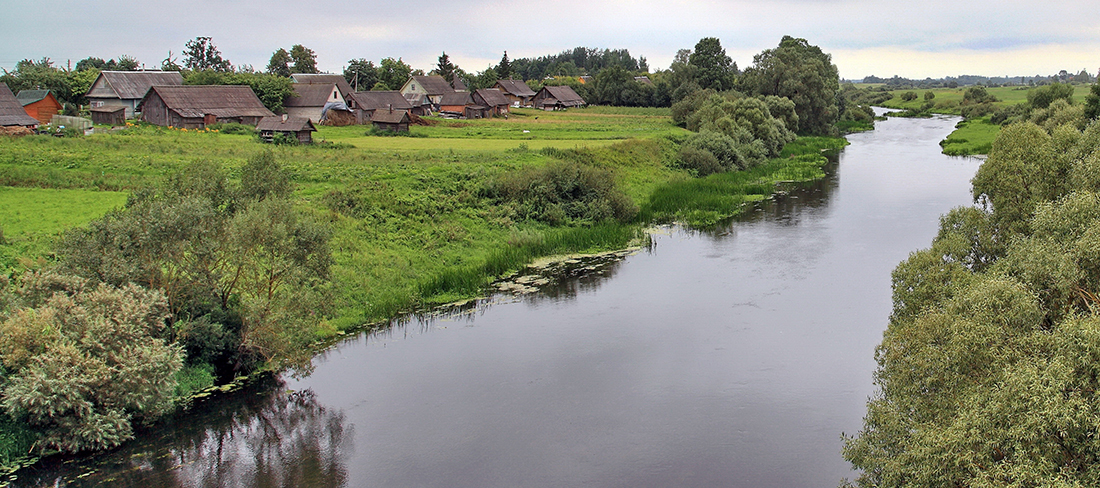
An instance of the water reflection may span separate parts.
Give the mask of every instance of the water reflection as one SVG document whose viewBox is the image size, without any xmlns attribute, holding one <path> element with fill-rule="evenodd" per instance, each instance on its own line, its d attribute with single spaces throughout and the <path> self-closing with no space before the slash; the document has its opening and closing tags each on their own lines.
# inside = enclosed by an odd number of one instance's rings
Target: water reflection
<svg viewBox="0 0 1100 488">
<path fill-rule="evenodd" d="M 293 392 L 285 390 L 283 381 L 266 377 L 236 394 L 219 397 L 195 406 L 192 411 L 140 433 L 139 438 L 117 450 L 87 458 L 71 457 L 50 459 L 30 472 L 23 473 L 13 486 L 56 486 L 73 487 L 100 486 L 139 486 L 147 488 L 194 487 L 288 487 L 311 486 L 339 487 L 347 485 L 346 457 L 353 451 L 354 430 L 346 425 L 344 412 L 323 406 L 311 390 Z"/>
</svg>

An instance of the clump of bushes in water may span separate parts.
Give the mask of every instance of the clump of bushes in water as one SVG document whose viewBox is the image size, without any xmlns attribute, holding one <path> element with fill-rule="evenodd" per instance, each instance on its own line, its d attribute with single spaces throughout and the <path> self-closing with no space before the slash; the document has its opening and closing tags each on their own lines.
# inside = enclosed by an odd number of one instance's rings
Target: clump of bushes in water
<svg viewBox="0 0 1100 488">
<path fill-rule="evenodd" d="M 534 220 L 553 225 L 590 224 L 613 220 L 621 222 L 630 221 L 637 212 L 637 208 L 630 198 L 615 186 L 614 177 L 610 171 L 573 162 L 555 161 L 545 166 L 526 168 L 504 174 L 487 185 L 482 195 L 497 202 L 513 220 Z"/>
</svg>

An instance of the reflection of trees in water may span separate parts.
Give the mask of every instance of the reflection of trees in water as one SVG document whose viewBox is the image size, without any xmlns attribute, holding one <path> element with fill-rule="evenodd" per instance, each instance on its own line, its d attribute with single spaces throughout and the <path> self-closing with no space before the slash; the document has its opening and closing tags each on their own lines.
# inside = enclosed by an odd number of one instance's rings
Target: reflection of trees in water
<svg viewBox="0 0 1100 488">
<path fill-rule="evenodd" d="M 763 220 L 773 221 L 790 226 L 798 225 L 807 215 L 807 213 L 826 209 L 830 203 L 832 195 L 839 186 L 839 154 L 826 154 L 830 161 L 824 168 L 827 177 L 813 182 L 788 184 L 784 189 L 786 193 L 758 203 L 739 216 L 734 218 L 731 223 L 718 231 L 719 236 L 729 232 L 729 227 L 745 222 L 755 222 Z"/>
<path fill-rule="evenodd" d="M 197 406 L 190 414 L 181 414 L 166 425 L 151 429 L 135 441 L 117 450 L 62 466 L 63 460 L 54 460 L 25 477 L 30 486 L 52 485 L 59 480 L 58 486 L 137 486 L 148 488 L 193 486 L 206 487 L 238 486 L 250 487 L 343 486 L 348 482 L 345 461 L 353 436 L 350 428 L 346 426 L 343 412 L 329 410 L 317 402 L 312 391 L 286 392 L 281 381 L 272 379 Z M 96 470 L 93 474 L 76 479 L 89 470 Z"/>
</svg>

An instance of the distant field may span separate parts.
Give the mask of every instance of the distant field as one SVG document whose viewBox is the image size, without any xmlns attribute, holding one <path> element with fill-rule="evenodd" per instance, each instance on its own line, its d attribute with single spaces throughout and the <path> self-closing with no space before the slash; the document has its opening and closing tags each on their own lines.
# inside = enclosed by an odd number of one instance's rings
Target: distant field
<svg viewBox="0 0 1100 488">
<path fill-rule="evenodd" d="M 968 87 L 958 88 L 941 88 L 926 90 L 915 89 L 895 90 L 891 91 L 893 98 L 881 104 L 887 108 L 904 109 L 919 109 L 925 100 L 923 95 L 930 90 L 936 97 L 932 100 L 937 104 L 932 112 L 950 114 L 960 114 L 959 104 L 963 101 L 964 95 Z M 1027 101 L 1027 92 L 1034 87 L 996 87 L 987 88 L 987 92 L 997 98 L 999 104 L 1008 105 L 1023 103 Z M 1075 85 L 1074 102 L 1083 102 L 1090 89 L 1090 85 Z M 910 90 L 918 95 L 917 99 L 909 101 L 902 100 L 901 96 Z"/>
</svg>

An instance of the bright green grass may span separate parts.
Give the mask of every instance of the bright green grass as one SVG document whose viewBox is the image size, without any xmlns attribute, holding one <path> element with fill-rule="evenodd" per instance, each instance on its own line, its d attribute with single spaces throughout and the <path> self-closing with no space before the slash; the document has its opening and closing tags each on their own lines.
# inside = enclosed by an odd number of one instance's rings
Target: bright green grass
<svg viewBox="0 0 1100 488">
<path fill-rule="evenodd" d="M 109 210 L 122 207 L 127 200 L 127 193 L 83 190 L 74 190 L 0 187 L 0 224 L 6 238 L 14 238 L 27 233 L 40 234 L 53 234 L 75 226 L 81 225 L 104 214 Z"/>
<path fill-rule="evenodd" d="M 955 130 L 944 140 L 940 144 L 943 149 L 943 153 L 948 155 L 959 156 L 988 154 L 991 149 L 993 142 L 999 133 L 1000 126 L 991 122 L 989 116 L 984 118 L 962 121 L 958 123 Z"/>
<path fill-rule="evenodd" d="M 931 112 L 945 114 L 960 114 L 960 105 L 964 98 L 965 92 L 969 87 L 954 88 L 939 88 L 928 90 L 895 90 L 891 91 L 893 98 L 884 102 L 882 106 L 895 109 L 918 109 L 925 103 L 924 96 L 925 92 L 932 91 L 936 97 L 932 100 L 936 105 Z M 998 99 L 997 105 L 1013 105 L 1027 102 L 1027 92 L 1033 87 L 994 87 L 987 88 L 987 92 Z M 1082 103 L 1089 92 L 1090 84 L 1075 85 L 1074 99 L 1075 103 Z M 901 96 L 908 91 L 912 91 L 918 95 L 917 99 L 909 101 L 902 101 Z"/>
</svg>

